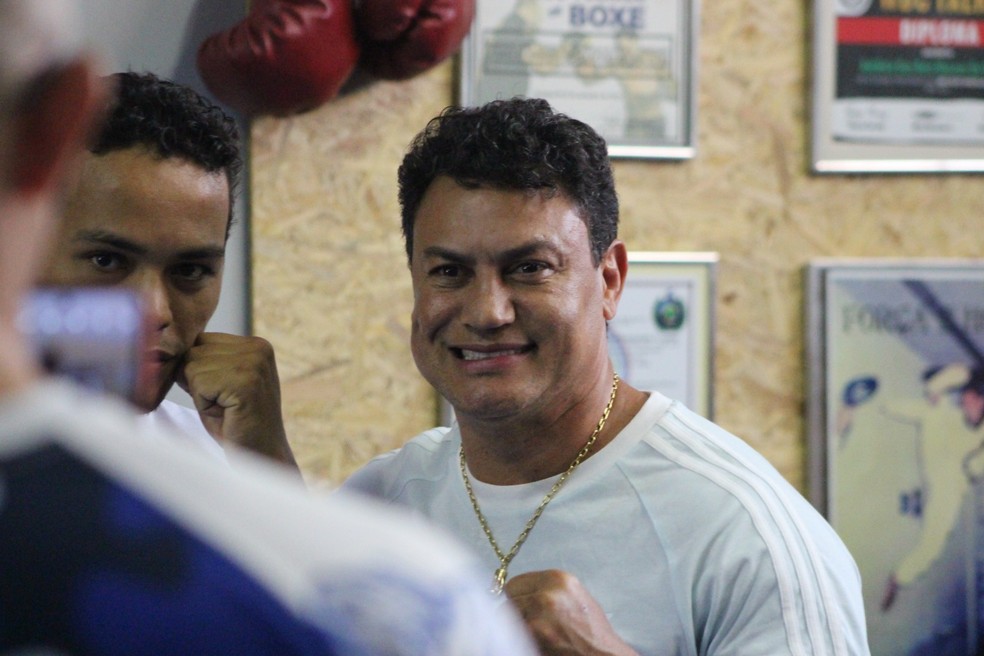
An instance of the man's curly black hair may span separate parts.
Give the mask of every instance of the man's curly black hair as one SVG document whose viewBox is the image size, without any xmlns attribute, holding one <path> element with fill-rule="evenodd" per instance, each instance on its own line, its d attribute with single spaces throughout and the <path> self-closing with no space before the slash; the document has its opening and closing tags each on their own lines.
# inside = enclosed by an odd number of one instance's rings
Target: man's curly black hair
<svg viewBox="0 0 984 656">
<path fill-rule="evenodd" d="M 486 186 L 498 189 L 561 193 L 573 202 L 587 226 L 594 263 L 598 263 L 617 235 L 619 208 L 606 142 L 594 129 L 580 121 L 554 111 L 546 100 L 516 97 L 508 100 L 494 100 L 480 107 L 449 107 L 436 117 L 413 139 L 398 172 L 402 225 L 408 260 L 412 260 L 414 220 L 422 199 L 433 180 L 439 176 L 448 176 L 463 186 L 471 188 Z"/>
<path fill-rule="evenodd" d="M 221 109 L 189 87 L 160 78 L 151 73 L 122 72 L 111 75 L 108 79 L 115 90 L 104 123 L 88 150 L 97 155 L 141 146 L 163 159 L 176 157 L 185 159 L 210 173 L 223 172 L 227 178 L 230 196 L 230 227 L 234 194 L 243 166 L 239 143 L 239 132 L 234 119 Z"/>
</svg>

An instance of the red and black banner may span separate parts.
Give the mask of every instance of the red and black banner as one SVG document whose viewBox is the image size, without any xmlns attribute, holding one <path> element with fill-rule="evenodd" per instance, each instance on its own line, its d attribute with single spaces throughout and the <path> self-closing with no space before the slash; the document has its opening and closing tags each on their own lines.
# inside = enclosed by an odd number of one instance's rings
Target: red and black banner
<svg viewBox="0 0 984 656">
<path fill-rule="evenodd" d="M 984 99 L 984 0 L 882 0 L 860 17 L 837 17 L 837 98 L 927 98 L 938 99 L 957 98 Z"/>
</svg>

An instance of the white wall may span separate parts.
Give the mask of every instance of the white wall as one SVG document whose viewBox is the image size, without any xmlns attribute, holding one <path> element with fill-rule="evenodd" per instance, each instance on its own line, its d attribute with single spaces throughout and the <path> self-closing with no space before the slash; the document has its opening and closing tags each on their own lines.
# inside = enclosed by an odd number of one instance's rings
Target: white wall
<svg viewBox="0 0 984 656">
<path fill-rule="evenodd" d="M 246 13 L 246 0 L 82 0 L 84 28 L 89 44 L 100 53 L 110 71 L 129 70 L 150 72 L 190 86 L 214 100 L 203 84 L 195 66 L 195 57 L 198 46 L 208 35 L 236 24 Z M 244 178 L 236 200 L 236 224 L 233 228 L 227 250 L 223 288 L 219 305 L 208 330 L 247 335 L 251 329 L 249 275 L 249 238 L 248 178 Z M 248 153 L 247 144 L 248 126 L 242 117 L 230 111 L 237 119 L 244 138 L 244 154 Z M 190 403 L 185 394 L 176 388 L 170 398 L 185 403 Z"/>
</svg>

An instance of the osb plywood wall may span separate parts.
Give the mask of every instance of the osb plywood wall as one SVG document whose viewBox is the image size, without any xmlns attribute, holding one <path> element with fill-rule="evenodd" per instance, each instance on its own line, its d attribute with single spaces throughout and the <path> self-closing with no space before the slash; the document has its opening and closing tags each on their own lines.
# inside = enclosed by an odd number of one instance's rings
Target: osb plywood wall
<svg viewBox="0 0 984 656">
<path fill-rule="evenodd" d="M 984 226 L 981 178 L 969 175 L 816 177 L 807 174 L 807 4 L 798 0 L 733 0 L 702 3 L 699 48 L 698 156 L 684 163 L 617 160 L 615 167 L 622 206 L 621 236 L 632 250 L 703 250 L 719 252 L 715 392 L 716 420 L 763 452 L 796 487 L 806 489 L 802 295 L 802 269 L 810 259 L 823 256 L 981 256 Z M 411 290 L 399 227 L 395 172 L 407 143 L 426 121 L 454 100 L 454 73 L 450 61 L 408 82 L 370 84 L 341 96 L 316 111 L 290 119 L 258 119 L 252 127 L 252 274 L 255 332 L 271 340 L 277 351 L 288 432 L 305 475 L 313 485 L 334 486 L 373 454 L 399 446 L 406 438 L 438 422 L 438 405 L 433 392 L 416 372 L 408 347 Z"/>
</svg>

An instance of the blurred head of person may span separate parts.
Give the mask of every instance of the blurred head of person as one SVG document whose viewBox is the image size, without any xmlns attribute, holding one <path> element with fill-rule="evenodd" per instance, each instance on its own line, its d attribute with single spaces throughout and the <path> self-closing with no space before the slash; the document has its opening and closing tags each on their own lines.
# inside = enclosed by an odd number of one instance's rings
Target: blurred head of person
<svg viewBox="0 0 984 656">
<path fill-rule="evenodd" d="M 0 0 L 0 364 L 0 391 L 17 387 L 36 376 L 37 368 L 21 344 L 15 318 L 25 293 L 34 285 L 52 232 L 57 228 L 64 194 L 103 96 L 95 62 L 82 52 L 76 4 L 67 0 Z"/>
</svg>

